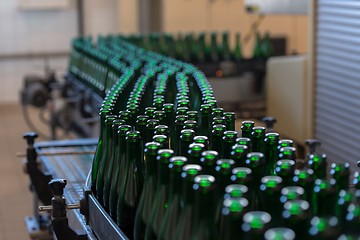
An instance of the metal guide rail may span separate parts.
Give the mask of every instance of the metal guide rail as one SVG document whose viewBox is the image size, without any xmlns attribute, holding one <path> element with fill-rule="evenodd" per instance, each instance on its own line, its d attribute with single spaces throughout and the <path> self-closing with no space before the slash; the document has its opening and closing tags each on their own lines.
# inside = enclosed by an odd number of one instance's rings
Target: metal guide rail
<svg viewBox="0 0 360 240">
<path fill-rule="evenodd" d="M 126 237 L 93 196 L 86 186 L 86 180 L 92 164 L 93 154 L 97 143 L 97 139 L 82 139 L 59 141 L 40 142 L 33 145 L 35 133 L 28 143 L 26 167 L 26 171 L 30 176 L 32 188 L 34 190 L 35 200 L 35 212 L 33 217 L 25 217 L 26 222 L 31 237 L 35 239 L 65 239 L 69 240 L 76 239 L 128 239 Z M 54 217 L 58 208 L 54 206 L 54 198 L 56 198 L 51 184 L 55 185 L 62 181 L 55 179 L 66 179 L 65 184 L 63 186 L 63 197 L 66 201 L 65 210 L 65 215 L 62 219 L 66 224 L 59 228 L 60 232 L 53 226 L 59 218 Z M 37 198 L 43 204 L 52 206 L 40 206 L 38 211 L 47 210 L 51 212 L 52 216 L 39 214 L 36 209 L 38 208 L 38 203 Z M 54 197 L 50 201 L 48 191 L 41 190 L 43 186 L 48 184 L 47 179 L 52 179 L 49 185 Z M 38 171 L 34 171 L 31 166 L 33 152 L 38 157 L 36 163 Z M 44 221 L 44 218 L 49 222 L 45 224 L 43 223 L 34 223 L 34 220 Z M 33 174 L 48 176 L 50 177 L 34 178 Z M 71 234 L 67 233 L 66 228 L 70 229 Z M 51 220 L 52 224 L 48 224 Z"/>
</svg>

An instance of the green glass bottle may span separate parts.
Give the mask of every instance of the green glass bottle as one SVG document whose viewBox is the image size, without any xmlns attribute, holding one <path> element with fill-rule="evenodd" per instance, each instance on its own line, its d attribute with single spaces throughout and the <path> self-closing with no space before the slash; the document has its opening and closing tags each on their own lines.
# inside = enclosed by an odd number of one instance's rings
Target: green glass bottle
<svg viewBox="0 0 360 240">
<path fill-rule="evenodd" d="M 169 141 L 167 136 L 165 135 L 154 135 L 153 137 L 153 141 L 159 143 L 161 145 L 161 149 L 168 149 L 169 147 Z"/>
<path fill-rule="evenodd" d="M 111 184 L 114 180 L 115 173 L 114 169 L 118 169 L 118 161 L 117 156 L 119 156 L 119 144 L 118 131 L 118 127 L 122 125 L 125 122 L 121 121 L 123 120 L 115 119 L 112 124 L 111 135 L 112 133 L 112 139 L 111 137 L 113 144 L 112 149 L 108 163 L 106 167 L 107 171 L 105 173 L 104 179 L 103 200 L 104 208 L 108 210 L 109 210 L 109 204 L 110 196 Z"/>
<path fill-rule="evenodd" d="M 228 131 L 235 131 L 235 119 L 236 121 L 235 113 L 233 112 L 225 112 L 224 115 L 226 124 L 225 124 L 227 132 Z"/>
<path fill-rule="evenodd" d="M 307 200 L 312 206 L 312 199 L 313 191 L 315 183 L 314 173 L 312 169 L 300 169 L 302 170 L 297 169 L 294 171 L 294 175 L 293 179 L 294 185 L 302 187 L 305 191 L 305 200 Z"/>
<path fill-rule="evenodd" d="M 215 240 L 219 239 L 218 230 L 216 223 L 216 209 L 212 206 L 216 206 L 216 195 L 217 191 L 216 187 L 215 178 L 211 175 L 199 175 L 195 177 L 193 186 L 195 197 L 195 203 L 194 207 L 195 213 L 195 217 L 194 226 L 190 235 L 190 239 L 202 239 Z"/>
<path fill-rule="evenodd" d="M 209 148 L 209 140 L 207 136 L 202 136 L 198 135 L 200 136 L 195 136 L 193 140 L 195 144 L 196 143 L 199 143 L 204 145 L 204 150 L 208 150 Z"/>
<path fill-rule="evenodd" d="M 235 131 L 225 131 L 222 138 L 222 148 L 223 158 L 230 158 L 232 150 L 232 147 L 235 145 L 237 137 L 237 132 Z"/>
<path fill-rule="evenodd" d="M 211 121 L 211 125 L 225 125 L 226 127 L 226 121 L 225 117 L 214 117 L 212 123 Z"/>
<path fill-rule="evenodd" d="M 308 230 L 310 226 L 311 214 L 310 206 L 308 202 L 304 200 L 288 200 L 284 205 L 284 209 L 282 213 L 282 216 L 284 223 L 285 226 L 290 228 L 294 230 L 296 234 L 297 239 L 307 239 L 308 234 L 307 233 Z"/>
<path fill-rule="evenodd" d="M 198 113 L 198 111 L 189 111 L 186 113 L 187 119 L 188 120 L 194 121 L 198 122 L 199 118 Z"/>
<path fill-rule="evenodd" d="M 283 179 L 283 185 L 285 186 L 289 186 L 293 184 L 293 180 L 295 168 L 295 161 L 293 160 L 283 159 L 285 160 L 281 160 L 277 161 L 275 170 L 275 174 Z"/>
<path fill-rule="evenodd" d="M 183 129 L 184 123 L 186 120 L 186 116 L 182 115 L 178 115 L 177 117 L 176 115 L 175 126 L 175 131 L 174 146 L 174 150 L 176 155 L 181 155 L 180 152 L 180 140 L 181 132 Z"/>
<path fill-rule="evenodd" d="M 147 121 L 146 130 L 146 137 L 145 142 L 151 142 L 153 137 L 155 134 L 155 130 L 156 126 L 160 125 L 159 124 L 159 121 L 155 119 L 150 119 Z"/>
<path fill-rule="evenodd" d="M 248 212 L 249 201 L 245 198 L 241 198 L 239 197 L 235 198 L 229 197 L 224 200 L 222 205 L 220 225 L 220 239 L 224 239 L 231 240 L 241 239 L 242 235 L 241 231 L 239 231 L 239 226 L 241 226 L 243 222 L 243 218 L 244 214 Z"/>
<path fill-rule="evenodd" d="M 109 212 L 111 217 L 116 218 L 117 210 L 117 204 L 120 192 L 121 192 L 121 187 L 126 177 L 125 167 L 127 166 L 126 150 L 126 133 L 132 130 L 130 125 L 122 125 L 118 127 L 118 153 L 117 157 L 118 167 L 119 168 L 113 169 L 115 171 L 113 184 L 111 184 L 109 200 Z"/>
<path fill-rule="evenodd" d="M 350 167 L 348 163 L 332 163 L 330 168 L 330 174 L 331 178 L 335 179 L 337 184 L 337 188 L 339 192 L 342 189 L 347 190 L 349 187 L 350 171 L 349 167 Z"/>
<path fill-rule="evenodd" d="M 277 176 L 266 176 L 261 179 L 261 181 L 259 198 L 259 209 L 263 211 L 267 212 L 272 216 L 273 226 L 280 226 L 280 218 L 282 211 L 283 207 L 280 201 L 279 202 L 281 195 L 281 190 L 283 186 L 281 177 Z"/>
<path fill-rule="evenodd" d="M 279 134 L 277 133 L 266 133 L 265 138 L 265 175 L 274 175 L 275 173 L 275 169 L 278 158 L 279 153 L 278 150 Z"/>
<path fill-rule="evenodd" d="M 174 104 L 170 103 L 165 103 L 163 107 L 163 111 L 165 112 L 165 125 L 170 126 L 172 126 L 174 123 L 175 119 L 175 115 Z M 172 149 L 174 149 L 174 143 L 172 143 L 172 142 L 175 137 L 175 132 L 171 127 L 170 132 L 170 144 Z"/>
<path fill-rule="evenodd" d="M 154 107 L 146 107 L 145 110 L 145 115 L 146 115 L 150 118 L 148 119 L 153 119 L 154 115 L 154 113 L 156 110 L 156 108 Z"/>
<path fill-rule="evenodd" d="M 211 105 L 209 104 L 202 104 L 200 109 L 199 128 L 199 134 L 206 136 L 210 136 L 211 126 L 211 111 L 212 113 Z"/>
<path fill-rule="evenodd" d="M 282 149 L 280 148 L 289 147 L 293 147 L 294 145 L 293 141 L 289 139 L 281 139 L 283 140 L 279 140 L 278 145 L 278 150 Z"/>
<path fill-rule="evenodd" d="M 178 155 L 188 157 L 189 144 L 190 145 L 193 141 L 193 137 L 194 139 L 195 134 L 194 130 L 190 129 L 185 129 L 181 131 L 180 141 Z"/>
<path fill-rule="evenodd" d="M 292 147 L 283 147 L 279 149 L 279 159 L 286 159 L 295 160 L 296 158 L 296 148 Z"/>
<path fill-rule="evenodd" d="M 249 188 L 249 192 L 255 189 L 254 187 L 254 183 L 253 178 L 252 171 L 250 168 L 244 167 L 237 167 L 232 170 L 232 172 L 231 181 L 236 184 L 239 184 L 247 186 Z M 250 195 L 249 193 L 249 197 L 247 197 L 250 201 Z"/>
<path fill-rule="evenodd" d="M 272 228 L 266 231 L 264 237 L 265 235 L 265 240 L 295 240 L 296 238 L 295 233 L 292 229 L 288 228 L 280 227 L 278 228 Z"/>
<path fill-rule="evenodd" d="M 241 145 L 247 146 L 249 152 L 252 152 L 252 146 L 251 139 L 249 138 L 239 137 L 241 138 L 237 138 L 236 140 L 236 144 Z"/>
<path fill-rule="evenodd" d="M 218 152 L 211 150 L 206 150 L 208 151 L 203 151 L 201 154 L 200 163 L 199 163 L 202 167 L 203 168 L 203 172 L 205 172 L 211 175 L 215 175 L 215 169 L 217 160 L 218 162 L 219 157 Z"/>
<path fill-rule="evenodd" d="M 168 126 L 164 125 L 157 125 L 155 128 L 154 134 L 157 135 L 164 135 L 168 137 L 169 137 L 170 133 L 170 130 Z"/>
<path fill-rule="evenodd" d="M 241 39 L 240 33 L 236 33 L 235 38 L 235 47 L 233 53 L 233 61 L 234 61 L 238 62 L 242 60 L 243 56 L 242 52 Z"/>
<path fill-rule="evenodd" d="M 211 62 L 218 62 L 219 60 L 218 51 L 217 40 L 217 36 L 216 32 L 212 32 L 211 34 L 210 47 L 210 56 Z"/>
<path fill-rule="evenodd" d="M 355 199 L 354 193 L 349 191 L 343 190 L 341 190 L 338 195 L 338 197 L 336 201 L 335 211 L 335 215 L 338 219 L 339 221 L 339 225 L 342 227 L 344 227 L 348 208 L 349 206 Z"/>
<path fill-rule="evenodd" d="M 360 189 L 360 174 L 357 170 L 354 174 L 354 177 L 352 183 L 354 185 L 355 189 Z"/>
<path fill-rule="evenodd" d="M 202 155 L 202 153 L 205 149 L 205 146 L 203 144 L 197 143 L 193 143 L 188 146 L 188 150 L 187 154 L 189 161 L 189 163 L 196 164 L 200 164 L 200 160 Z"/>
<path fill-rule="evenodd" d="M 321 240 L 329 239 L 330 240 L 337 239 L 340 235 L 340 230 L 338 220 L 336 217 L 332 216 L 324 217 L 320 217 L 316 216 L 312 218 L 310 223 L 311 225 L 308 231 L 309 235 L 308 239 Z"/>
<path fill-rule="evenodd" d="M 170 159 L 169 170 L 170 168 L 170 188 L 168 206 L 163 220 L 161 224 L 159 234 L 157 239 L 171 239 L 175 234 L 175 232 L 180 215 L 181 208 L 180 204 L 181 192 L 181 188 L 177 187 L 182 184 L 181 178 L 182 170 L 183 166 L 187 163 L 187 158 L 180 156 L 175 156 Z"/>
<path fill-rule="evenodd" d="M 101 162 L 104 151 L 105 145 L 104 147 L 105 137 L 105 124 L 106 116 L 111 114 L 111 109 L 100 109 L 100 131 L 98 143 L 94 157 L 92 164 L 92 170 L 91 186 L 92 190 L 96 195 L 96 182 L 99 169 L 100 162 Z"/>
<path fill-rule="evenodd" d="M 243 217 L 243 223 L 241 227 L 242 231 L 243 231 L 244 237 L 240 239 L 247 240 L 263 240 L 265 232 L 270 228 L 271 216 L 269 213 L 261 211 L 253 211 L 246 213 Z"/>
<path fill-rule="evenodd" d="M 307 164 L 309 168 L 313 169 L 315 177 L 315 178 L 322 179 L 326 179 L 327 165 L 326 155 L 324 154 L 311 154 L 309 157 L 309 162 L 308 160 Z"/>
<path fill-rule="evenodd" d="M 264 168 L 265 163 L 263 154 L 258 152 L 252 152 L 247 155 L 247 160 L 245 161 L 246 165 L 246 167 L 250 168 L 252 171 L 253 180 L 252 185 L 253 191 L 251 191 L 251 209 L 254 210 L 258 209 L 260 199 L 259 198 L 259 187 L 261 183 L 261 180 L 263 176 Z"/>
<path fill-rule="evenodd" d="M 222 138 L 226 128 L 225 125 L 214 125 L 213 128 L 210 141 L 210 149 L 218 152 L 220 158 L 224 157 L 223 156 L 222 147 Z"/>
<path fill-rule="evenodd" d="M 271 42 L 270 35 L 267 31 L 261 44 L 261 48 L 262 56 L 266 59 L 272 56 L 273 56 L 274 52 L 273 46 Z"/>
<path fill-rule="evenodd" d="M 259 31 L 258 33 L 257 31 L 255 41 L 253 49 L 253 59 L 260 60 L 258 59 L 263 59 L 262 49 L 261 48 L 261 39 Z"/>
<path fill-rule="evenodd" d="M 157 188 L 154 199 L 150 216 L 149 215 L 149 220 L 146 227 L 145 234 L 145 238 L 143 238 L 147 240 L 152 239 L 157 239 L 159 233 L 161 224 L 163 219 L 168 205 L 169 187 L 170 173 L 168 167 L 170 160 L 174 154 L 173 150 L 169 149 L 161 149 L 158 153 L 157 159 L 158 163 L 158 171 Z"/>
<path fill-rule="evenodd" d="M 258 152 L 265 153 L 265 134 L 266 130 L 265 127 L 254 127 L 252 133 L 251 132 L 252 138 L 251 136 L 252 142 L 252 151 L 254 152 Z"/>
<path fill-rule="evenodd" d="M 317 216 L 334 216 L 335 214 L 335 209 L 337 197 L 336 185 L 336 181 L 333 179 L 327 180 L 321 179 L 317 179 L 315 182 L 314 189 L 312 207 L 313 205 L 313 214 Z"/>
<path fill-rule="evenodd" d="M 356 203 L 351 203 L 353 204 L 350 204 L 347 210 L 346 220 L 344 224 L 344 232 L 358 236 L 360 235 L 360 230 L 359 226 L 360 222 L 360 205 Z"/>
<path fill-rule="evenodd" d="M 242 145 L 236 144 L 232 146 L 232 150 L 230 156 L 230 158 L 234 160 L 235 162 L 235 166 L 238 167 L 245 167 L 245 163 L 247 156 L 247 155 L 249 152 L 248 147 L 244 145 Z"/>
<path fill-rule="evenodd" d="M 253 121 L 243 121 L 242 124 L 241 129 L 241 133 L 243 138 L 247 138 L 252 139 L 252 134 L 251 134 L 255 124 Z"/>
<path fill-rule="evenodd" d="M 141 141 L 140 132 L 136 131 L 130 131 L 126 133 L 126 149 L 127 166 L 125 166 L 126 177 L 122 186 L 121 192 L 119 195 L 117 207 L 117 223 L 124 233 L 128 236 L 132 236 L 134 229 L 134 224 L 135 216 L 136 212 L 143 186 L 144 180 L 143 166 L 144 162 L 143 155 L 143 147 Z"/>
<path fill-rule="evenodd" d="M 146 115 L 138 115 L 137 118 L 135 126 L 135 130 L 139 131 L 141 135 L 141 137 L 143 144 L 143 146 L 146 142 L 143 141 L 146 139 L 146 128 L 147 122 L 149 119 L 150 118 Z"/>
<path fill-rule="evenodd" d="M 137 210 L 134 225 L 134 240 L 144 239 L 145 231 L 151 211 L 157 186 L 157 164 L 156 160 L 157 154 L 161 147 L 160 143 L 154 142 L 149 142 L 145 144 L 144 159 L 146 163 L 146 170 L 143 191 L 142 191 Z"/>
<path fill-rule="evenodd" d="M 180 215 L 176 229 L 175 234 L 172 239 L 179 240 L 186 239 L 190 239 L 190 235 L 194 226 L 194 213 L 195 211 L 194 206 L 195 202 L 193 191 L 194 178 L 202 172 L 202 166 L 195 164 L 188 164 L 183 167 L 183 172 L 181 175 L 182 179 L 182 183 L 181 187 L 182 193 L 180 201 L 181 209 Z"/>
<path fill-rule="evenodd" d="M 108 115 L 106 116 L 105 125 L 105 131 L 104 135 L 105 137 L 103 154 L 101 161 L 99 163 L 99 168 L 96 181 L 96 196 L 98 200 L 102 205 L 103 203 L 103 194 L 105 177 L 105 173 L 110 170 L 105 167 L 108 165 L 108 161 L 110 161 L 110 157 L 113 143 L 112 142 L 112 125 L 113 121 L 117 119 L 117 116 L 113 115 Z"/>
<path fill-rule="evenodd" d="M 302 187 L 298 186 L 288 186 L 283 188 L 282 187 L 280 201 L 283 205 L 284 204 L 288 201 L 295 200 L 304 200 L 305 198 L 305 191 Z"/>
</svg>

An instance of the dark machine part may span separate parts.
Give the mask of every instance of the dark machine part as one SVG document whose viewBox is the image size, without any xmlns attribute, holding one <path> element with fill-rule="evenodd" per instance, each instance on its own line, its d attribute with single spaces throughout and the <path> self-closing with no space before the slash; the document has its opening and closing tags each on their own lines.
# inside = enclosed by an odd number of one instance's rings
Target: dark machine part
<svg viewBox="0 0 360 240">
<path fill-rule="evenodd" d="M 51 224 L 55 235 L 58 240 L 82 240 L 88 239 L 86 232 L 79 230 L 75 231 L 69 227 L 69 223 L 67 215 L 67 209 L 70 209 L 66 202 L 64 195 L 64 189 L 67 183 L 67 181 L 63 179 L 54 179 L 49 182 L 49 186 L 54 197 L 51 200 L 51 206 L 48 206 L 45 210 L 51 210 Z M 79 206 L 75 206 L 70 208 L 75 210 Z"/>
<path fill-rule="evenodd" d="M 65 75 L 65 84 L 59 82 L 54 71 L 50 70 L 46 67 L 44 76 L 26 76 L 24 79 L 23 89 L 21 91 L 21 102 L 23 109 L 23 113 L 25 121 L 32 131 L 35 131 L 45 138 L 53 140 L 58 138 L 56 129 L 62 129 L 66 135 L 71 132 L 81 138 L 95 137 L 94 134 L 99 122 L 98 111 L 101 105 L 102 99 L 95 94 L 89 89 L 84 86 L 79 82 L 75 84 Z M 31 119 L 28 110 L 29 106 L 39 109 L 40 120 L 49 126 L 49 133 L 44 133 L 40 132 Z M 48 119 L 45 119 L 44 114 L 49 113 Z M 56 104 L 61 101 L 63 104 Z M 58 92 L 61 94 L 56 94 Z"/>
</svg>

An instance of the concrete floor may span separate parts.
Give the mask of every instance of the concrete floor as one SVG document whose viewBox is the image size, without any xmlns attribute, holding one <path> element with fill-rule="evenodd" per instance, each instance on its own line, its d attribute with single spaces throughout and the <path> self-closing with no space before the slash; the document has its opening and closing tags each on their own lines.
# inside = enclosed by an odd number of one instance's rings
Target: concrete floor
<svg viewBox="0 0 360 240">
<path fill-rule="evenodd" d="M 30 130 L 25 123 L 20 106 L 16 104 L 11 105 L 0 105 L 0 240 L 19 240 L 30 239 L 25 227 L 24 218 L 27 215 L 32 215 L 33 203 L 32 195 L 29 190 L 29 179 L 22 169 L 22 158 L 18 158 L 15 156 L 17 152 L 25 152 L 26 144 L 22 137 L 23 133 Z M 37 111 L 30 111 L 30 116 L 34 121 L 36 126 L 40 128 L 43 132 L 48 132 L 46 126 L 38 120 Z"/>
</svg>

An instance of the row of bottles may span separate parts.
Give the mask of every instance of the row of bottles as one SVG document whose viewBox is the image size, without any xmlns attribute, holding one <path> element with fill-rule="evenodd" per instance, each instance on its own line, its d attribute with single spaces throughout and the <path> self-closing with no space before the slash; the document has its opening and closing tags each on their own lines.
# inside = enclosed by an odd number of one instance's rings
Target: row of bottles
<svg viewBox="0 0 360 240">
<path fill-rule="evenodd" d="M 314 140 L 308 140 L 309 152 L 305 160 L 296 160 L 296 149 L 292 140 L 282 139 L 271 127 L 275 119 L 267 118 L 268 128 L 256 126 L 253 121 L 243 121 L 240 130 L 235 127 L 235 113 L 226 111 L 219 107 L 206 77 L 192 65 L 139 48 L 120 37 L 110 36 L 98 39 L 96 46 L 85 39 L 78 40 L 84 46 L 78 46 L 72 51 L 85 53 L 87 48 L 93 48 L 106 57 L 105 65 L 107 74 L 103 82 L 106 95 L 100 110 L 101 130 L 91 172 L 91 185 L 94 196 L 127 236 L 131 239 L 252 239 L 356 239 L 360 234 L 360 230 L 356 227 L 360 222 L 360 175 L 356 173 L 353 181 L 354 189 L 349 189 L 350 173 L 348 163 L 328 163 L 325 154 L 319 153 L 316 147 L 320 144 Z M 80 78 L 89 72 L 87 66 L 72 60 L 69 69 L 73 75 Z M 105 69 L 99 67 L 93 70 L 97 79 Z M 82 78 L 84 84 L 91 78 Z"/>
<path fill-rule="evenodd" d="M 126 38 L 130 42 L 138 46 L 147 50 L 157 52 L 186 62 L 199 63 L 210 62 L 231 61 L 240 62 L 243 58 L 242 42 L 240 33 L 236 33 L 234 36 L 234 45 L 232 48 L 230 42 L 230 36 L 229 32 L 223 32 L 220 36 L 217 32 L 203 33 L 195 34 L 191 33 L 185 34 L 180 33 L 176 35 L 165 33 L 167 34 L 152 33 L 148 35 L 132 35 Z M 271 42 L 269 33 L 267 33 L 262 37 L 260 33 L 256 33 L 253 50 L 253 59 L 267 59 L 275 53 Z"/>
</svg>

